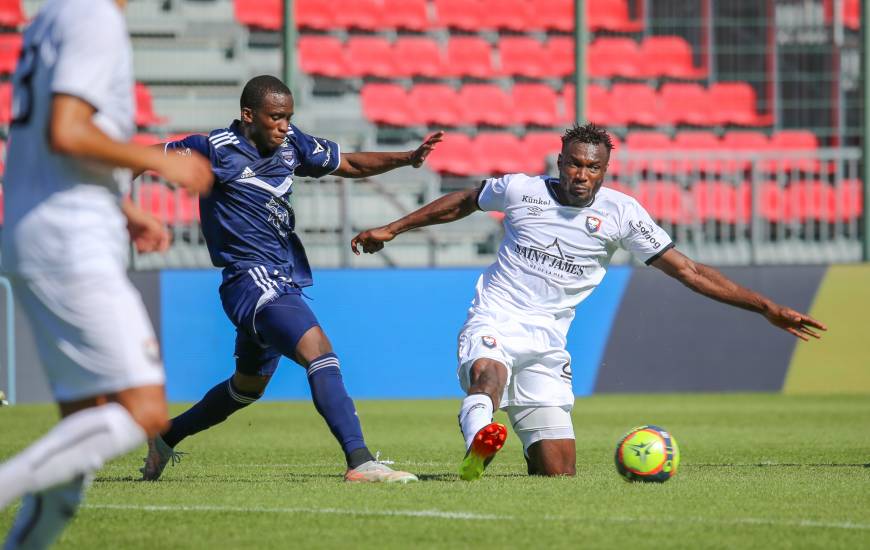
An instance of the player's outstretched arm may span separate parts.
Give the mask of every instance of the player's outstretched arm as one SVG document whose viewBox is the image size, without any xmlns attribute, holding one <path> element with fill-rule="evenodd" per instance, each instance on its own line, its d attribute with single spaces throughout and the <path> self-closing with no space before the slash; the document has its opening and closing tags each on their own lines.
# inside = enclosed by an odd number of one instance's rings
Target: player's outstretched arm
<svg viewBox="0 0 870 550">
<path fill-rule="evenodd" d="M 213 180 L 212 170 L 208 161 L 199 155 L 181 157 L 174 155 L 164 155 L 160 149 L 115 141 L 93 123 L 94 107 L 78 97 L 64 94 L 56 94 L 52 101 L 52 110 L 49 132 L 50 143 L 53 150 L 61 154 L 92 160 L 113 166 L 131 169 L 135 174 L 147 170 L 154 170 L 170 181 L 195 193 L 207 193 L 211 187 Z"/>
<path fill-rule="evenodd" d="M 167 251 L 171 243 L 171 235 L 166 226 L 159 220 L 136 205 L 127 197 L 122 201 L 121 209 L 127 221 L 127 227 L 130 237 L 138 252 L 142 253 Z"/>
<path fill-rule="evenodd" d="M 337 176 L 352 178 L 362 178 L 377 175 L 400 167 L 409 166 L 419 168 L 431 152 L 443 138 L 444 132 L 440 131 L 430 136 L 415 150 L 402 152 L 367 152 L 345 153 L 341 154 L 341 161 L 339 166 L 332 174 Z"/>
<path fill-rule="evenodd" d="M 360 255 L 359 245 L 365 253 L 374 253 L 382 249 L 385 243 L 390 241 L 400 234 L 410 230 L 430 225 L 447 223 L 465 217 L 478 210 L 477 197 L 479 193 L 479 187 L 466 190 L 454 192 L 443 196 L 398 220 L 384 226 L 364 231 L 352 239 L 351 246 L 352 250 L 356 255 Z"/>
<path fill-rule="evenodd" d="M 806 341 L 811 337 L 819 339 L 820 335 L 812 329 L 827 330 L 826 326 L 805 314 L 796 311 L 790 308 L 777 304 L 765 296 L 737 284 L 712 267 L 694 261 L 672 248 L 655 260 L 651 264 L 682 283 L 694 291 L 721 302 L 761 314 L 772 324 Z"/>
</svg>

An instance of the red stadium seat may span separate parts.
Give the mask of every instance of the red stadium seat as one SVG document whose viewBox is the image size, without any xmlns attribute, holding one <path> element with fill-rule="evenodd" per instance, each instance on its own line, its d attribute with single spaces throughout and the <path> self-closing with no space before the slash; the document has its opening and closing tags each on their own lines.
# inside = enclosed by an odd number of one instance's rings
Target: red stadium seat
<svg viewBox="0 0 870 550">
<path fill-rule="evenodd" d="M 477 135 L 474 141 L 475 154 L 480 164 L 479 168 L 486 174 L 502 174 L 534 172 L 538 165 L 537 159 L 532 159 L 517 137 L 508 133 L 482 133 Z"/>
<path fill-rule="evenodd" d="M 566 32 L 573 31 L 574 27 L 574 0 L 536 0 L 532 12 L 529 27 L 535 29 L 545 29 Z"/>
<path fill-rule="evenodd" d="M 296 26 L 300 28 L 304 28 L 320 30 L 328 30 L 337 27 L 336 20 L 335 4 L 332 2 L 324 2 L 321 0 L 294 0 L 295 12 L 294 14 Z M 275 9 L 278 13 L 279 23 L 282 23 L 282 14 L 281 1 Z M 265 2 L 265 4 L 271 4 L 275 2 Z"/>
<path fill-rule="evenodd" d="M 348 72 L 343 45 L 339 39 L 329 36 L 302 36 L 298 43 L 298 53 L 301 70 L 305 73 L 335 78 L 345 78 Z"/>
<path fill-rule="evenodd" d="M 5 125 L 10 123 L 12 115 L 12 86 L 10 82 L 0 82 L 0 125 Z"/>
<path fill-rule="evenodd" d="M 413 76 L 440 77 L 446 72 L 445 65 L 445 55 L 435 40 L 422 37 L 399 37 L 393 45 L 393 57 L 396 76 Z"/>
<path fill-rule="evenodd" d="M 614 84 L 611 90 L 610 99 L 612 107 L 611 116 L 613 123 L 620 124 L 636 124 L 646 126 L 657 126 L 660 122 L 658 98 L 654 89 L 644 84 Z"/>
<path fill-rule="evenodd" d="M 636 41 L 630 38 L 620 37 L 601 37 L 591 43 L 588 50 L 589 76 L 596 78 L 610 78 L 617 76 L 628 78 L 639 78 L 644 70 L 640 64 L 639 50 Z"/>
<path fill-rule="evenodd" d="M 385 26 L 416 31 L 425 31 L 429 26 L 428 9 L 426 0 L 384 0 L 383 17 L 382 21 Z"/>
<path fill-rule="evenodd" d="M 686 223 L 686 215 L 682 190 L 676 183 L 665 181 L 643 181 L 639 184 L 636 198 L 656 221 L 674 224 Z"/>
<path fill-rule="evenodd" d="M 731 131 L 725 133 L 722 139 L 722 149 L 726 151 L 734 151 L 746 154 L 753 153 L 765 153 L 769 151 L 770 145 L 768 137 L 764 134 L 760 132 L 748 131 Z M 727 171 L 742 170 L 748 170 L 751 166 L 751 160 L 742 161 L 728 160 L 727 159 L 722 162 L 722 169 Z"/>
<path fill-rule="evenodd" d="M 281 29 L 283 22 L 283 0 L 234 0 L 234 9 L 236 20 L 242 25 L 276 31 Z"/>
<path fill-rule="evenodd" d="M 684 173 L 696 171 L 711 172 L 720 172 L 723 164 L 719 158 L 704 158 L 704 153 L 719 153 L 722 149 L 720 140 L 713 132 L 705 131 L 692 131 L 690 132 L 680 132 L 675 135 L 674 142 L 674 150 L 680 152 L 688 152 L 687 156 L 677 161 L 675 169 L 679 173 Z"/>
<path fill-rule="evenodd" d="M 791 171 L 796 169 L 804 172 L 819 173 L 820 163 L 817 157 L 819 144 L 816 135 L 806 130 L 783 130 L 772 134 L 770 141 L 770 149 L 783 151 L 791 154 L 792 158 L 784 157 L 780 160 L 772 160 L 767 164 L 767 168 L 772 171 L 779 170 Z M 799 158 L 794 155 L 800 153 Z"/>
<path fill-rule="evenodd" d="M 562 144 L 561 141 L 561 134 L 554 132 L 530 132 L 523 137 L 522 142 L 529 164 L 529 173 L 536 174 L 542 174 L 546 173 L 547 168 L 547 160 L 550 156 L 554 157 L 560 153 Z"/>
<path fill-rule="evenodd" d="M 483 28 L 492 29 L 502 29 L 526 32 L 529 27 L 529 22 L 532 18 L 533 2 L 529 0 L 480 0 L 481 24 Z"/>
<path fill-rule="evenodd" d="M 630 152 L 637 153 L 666 153 L 671 152 L 675 149 L 673 143 L 668 135 L 663 133 L 652 131 L 635 131 L 628 134 L 625 142 L 625 146 Z M 651 170 L 658 173 L 673 170 L 675 162 L 651 158 L 647 158 L 630 163 L 630 170 Z"/>
<path fill-rule="evenodd" d="M 404 126 L 414 124 L 415 120 L 411 111 L 409 94 L 400 86 L 395 84 L 379 83 L 371 83 L 364 86 L 361 91 L 361 98 L 363 113 L 367 119 L 377 124 L 384 124 L 398 126 Z"/>
<path fill-rule="evenodd" d="M 792 183 L 785 191 L 785 200 L 787 204 L 788 221 L 797 221 L 802 223 L 808 220 L 822 221 L 832 223 L 836 218 L 836 195 L 834 190 L 828 183 L 816 181 L 802 181 Z"/>
<path fill-rule="evenodd" d="M 639 49 L 639 62 L 643 76 L 654 77 L 663 76 L 682 79 L 697 79 L 706 76 L 705 72 L 695 68 L 693 58 L 693 54 L 690 44 L 680 36 L 650 36 L 645 38 Z"/>
<path fill-rule="evenodd" d="M 732 124 L 744 126 L 762 126 L 771 124 L 771 117 L 758 115 L 755 90 L 747 82 L 719 82 L 713 84 L 709 89 L 709 101 L 712 108 L 712 116 L 714 121 L 719 124 Z"/>
<path fill-rule="evenodd" d="M 136 108 L 135 119 L 136 125 L 141 127 L 161 124 L 167 121 L 166 119 L 157 115 L 154 110 L 153 105 L 153 101 L 151 93 L 147 86 L 141 83 L 137 82 L 135 86 L 135 92 Z"/>
<path fill-rule="evenodd" d="M 759 200 L 760 206 L 760 214 L 763 219 L 769 222 L 775 223 L 779 223 L 790 218 L 790 209 L 787 202 L 785 191 L 775 182 L 766 182 L 760 185 L 760 196 Z"/>
<path fill-rule="evenodd" d="M 495 126 L 507 126 L 513 123 L 513 107 L 510 96 L 498 86 L 493 84 L 469 84 L 462 87 L 459 93 L 460 106 L 463 110 L 463 121 L 467 123 Z"/>
<path fill-rule="evenodd" d="M 329 3 L 333 4 L 334 16 L 334 27 L 347 28 L 347 29 L 376 30 L 386 26 L 383 20 L 384 5 L 382 0 L 331 0 Z M 328 2 L 322 2 L 319 4 L 325 4 Z"/>
<path fill-rule="evenodd" d="M 705 181 L 701 180 L 694 183 L 691 189 L 694 211 L 697 220 L 703 223 L 712 220 L 730 224 L 742 223 L 749 224 L 752 218 L 751 187 L 745 182 L 736 187 L 730 183 Z"/>
<path fill-rule="evenodd" d="M 668 124 L 685 124 L 699 126 L 707 126 L 713 123 L 710 113 L 707 90 L 698 84 L 690 83 L 665 83 L 660 89 L 659 93 L 660 101 L 660 122 Z"/>
<path fill-rule="evenodd" d="M 461 109 L 458 94 L 449 86 L 442 84 L 417 84 L 409 91 L 409 104 L 411 120 L 415 123 L 442 126 L 456 126 L 465 121 Z"/>
<path fill-rule="evenodd" d="M 626 0 L 587 0 L 586 4 L 587 8 L 587 24 L 590 30 L 594 31 L 605 30 L 624 32 L 640 32 L 643 28 L 642 22 L 631 20 L 629 16 L 628 5 Z"/>
<path fill-rule="evenodd" d="M 844 0 L 842 6 L 843 25 L 847 28 L 854 30 L 859 30 L 861 22 L 860 20 L 861 0 Z M 834 0 L 823 0 L 824 10 L 825 24 L 829 25 L 833 24 Z"/>
<path fill-rule="evenodd" d="M 393 50 L 391 44 L 385 39 L 375 36 L 355 36 L 348 39 L 345 45 L 345 51 L 348 75 L 353 76 L 372 76 L 385 78 L 395 76 L 397 72 L 393 59 Z"/>
<path fill-rule="evenodd" d="M 17 27 L 26 22 L 26 18 L 22 9 L 22 0 L 0 0 L 0 26 L 5 27 Z"/>
<path fill-rule="evenodd" d="M 22 46 L 22 36 L 18 34 L 0 34 L 0 74 L 11 74 L 14 72 Z"/>
<path fill-rule="evenodd" d="M 559 77 L 563 77 L 573 75 L 575 68 L 575 59 L 574 42 L 572 38 L 566 37 L 551 37 L 544 45 L 544 54 L 548 68 L 548 74 Z"/>
<path fill-rule="evenodd" d="M 607 90 L 600 86 L 595 84 L 591 84 L 587 87 L 586 104 L 586 119 L 597 124 L 607 125 L 614 122 L 614 118 L 611 112 L 611 106 L 610 95 Z M 565 116 L 561 120 L 566 123 L 573 123 L 575 120 L 575 88 L 573 84 L 569 84 L 564 87 L 563 94 L 563 100 Z"/>
<path fill-rule="evenodd" d="M 446 76 L 466 76 L 478 78 L 492 78 L 495 73 L 492 61 L 492 53 L 490 45 L 483 38 L 471 36 L 467 37 L 454 37 L 449 40 L 447 46 L 447 59 Z"/>
<path fill-rule="evenodd" d="M 512 90 L 512 102 L 514 110 L 514 118 L 518 123 L 542 126 L 555 126 L 559 124 L 560 120 L 558 105 L 558 96 L 552 88 L 544 84 L 524 83 L 517 83 Z"/>
<path fill-rule="evenodd" d="M 436 22 L 437 26 L 477 32 L 483 26 L 483 19 L 482 6 L 479 0 L 435 0 Z"/>
<path fill-rule="evenodd" d="M 165 223 L 174 223 L 176 220 L 176 195 L 174 191 L 162 183 L 156 183 L 144 182 L 139 185 L 138 189 L 137 204 L 143 209 Z"/>
<path fill-rule="evenodd" d="M 850 221 L 859 219 L 862 215 L 863 209 L 863 182 L 859 180 L 846 180 L 841 182 L 837 190 L 837 202 L 839 206 L 839 212 L 840 216 L 843 221 Z"/>
<path fill-rule="evenodd" d="M 547 76 L 554 76 L 553 71 L 550 67 L 544 47 L 540 41 L 530 37 L 506 37 L 499 40 L 499 48 L 501 63 L 501 74 L 508 76 L 520 75 L 532 78 L 541 78 Z"/>
<path fill-rule="evenodd" d="M 476 154 L 473 143 L 467 135 L 458 133 L 448 133 L 438 147 L 434 149 L 427 159 L 427 165 L 436 172 L 453 174 L 465 176 L 482 173 L 473 163 L 476 159 Z"/>
</svg>

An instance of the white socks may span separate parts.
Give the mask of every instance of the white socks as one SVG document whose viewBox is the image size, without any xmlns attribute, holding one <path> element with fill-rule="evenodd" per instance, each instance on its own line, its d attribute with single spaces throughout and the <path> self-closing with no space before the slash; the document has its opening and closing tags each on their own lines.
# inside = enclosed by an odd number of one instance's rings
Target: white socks
<svg viewBox="0 0 870 550">
<path fill-rule="evenodd" d="M 50 547 L 76 513 L 82 499 L 85 486 L 90 482 L 83 476 L 78 476 L 72 480 L 35 494 L 27 494 L 23 499 L 21 508 L 3 546 L 3 550 L 27 550 L 44 549 Z"/>
<path fill-rule="evenodd" d="M 63 419 L 47 434 L 19 454 L 0 466 L 0 510 L 27 493 L 37 493 L 74 479 L 79 476 L 88 475 L 101 468 L 106 461 L 134 450 L 146 440 L 146 434 L 121 405 L 110 403 L 102 406 L 83 410 Z"/>
<path fill-rule="evenodd" d="M 481 429 L 492 422 L 493 412 L 493 406 L 491 398 L 487 395 L 483 394 L 472 394 L 465 397 L 462 403 L 459 414 L 459 420 L 460 428 L 465 439 L 466 447 L 466 451 L 470 448 L 473 438 L 477 433 Z"/>
</svg>

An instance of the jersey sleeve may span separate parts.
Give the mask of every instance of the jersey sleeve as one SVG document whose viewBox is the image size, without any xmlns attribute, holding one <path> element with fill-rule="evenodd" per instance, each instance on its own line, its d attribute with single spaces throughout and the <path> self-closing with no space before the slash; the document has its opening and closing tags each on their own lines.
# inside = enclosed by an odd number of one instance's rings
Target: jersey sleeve
<svg viewBox="0 0 870 550">
<path fill-rule="evenodd" d="M 322 177 L 335 171 L 340 166 L 340 148 L 338 144 L 327 139 L 310 136 L 294 127 L 294 137 L 300 153 L 300 164 L 295 170 L 296 175 L 307 177 Z"/>
<path fill-rule="evenodd" d="M 71 95 L 86 101 L 99 111 L 105 99 L 113 95 L 112 84 L 118 65 L 124 58 L 124 52 L 129 51 L 129 40 L 123 18 L 115 7 L 107 2 L 95 2 L 91 11 L 85 16 L 72 17 L 59 26 L 60 36 L 58 54 L 51 86 L 52 92 Z"/>
<path fill-rule="evenodd" d="M 626 207 L 621 220 L 621 246 L 628 251 L 636 258 L 649 265 L 666 251 L 674 246 L 671 238 L 663 229 L 654 222 L 646 210 L 637 201 L 632 200 Z"/>
<path fill-rule="evenodd" d="M 499 178 L 489 178 L 483 181 L 477 199 L 477 203 L 480 209 L 484 211 L 491 211 L 504 212 L 506 199 L 506 193 L 509 181 L 508 176 L 504 176 Z"/>
<path fill-rule="evenodd" d="M 196 151 L 209 159 L 209 142 L 206 136 L 199 134 L 192 134 L 180 140 L 168 142 L 164 145 L 164 151 L 167 155 L 171 152 L 175 152 L 182 155 L 191 153 L 189 151 Z"/>
</svg>

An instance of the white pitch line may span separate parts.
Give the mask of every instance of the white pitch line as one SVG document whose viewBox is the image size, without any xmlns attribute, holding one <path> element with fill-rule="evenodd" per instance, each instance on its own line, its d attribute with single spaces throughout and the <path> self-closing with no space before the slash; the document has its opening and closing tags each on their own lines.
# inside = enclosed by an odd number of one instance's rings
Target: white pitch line
<svg viewBox="0 0 870 550">
<path fill-rule="evenodd" d="M 141 505 L 119 504 L 86 504 L 84 508 L 92 509 L 123 510 L 154 512 L 232 512 L 294 514 L 322 514 L 356 516 L 395 517 L 422 517 L 453 520 L 481 520 L 506 521 L 531 518 L 518 518 L 510 515 L 484 514 L 469 512 L 456 512 L 436 510 L 361 510 L 330 508 L 276 507 L 249 507 L 206 505 Z M 688 523 L 726 525 L 756 525 L 778 527 L 814 528 L 856 530 L 870 530 L 870 524 L 848 522 L 830 522 L 811 520 L 800 520 L 753 518 L 718 519 L 695 517 L 669 518 L 653 517 L 631 517 L 611 516 L 585 518 L 591 522 L 617 523 L 662 522 L 677 524 Z M 538 516 L 534 520 L 578 522 L 581 518 L 564 516 Z"/>
</svg>

